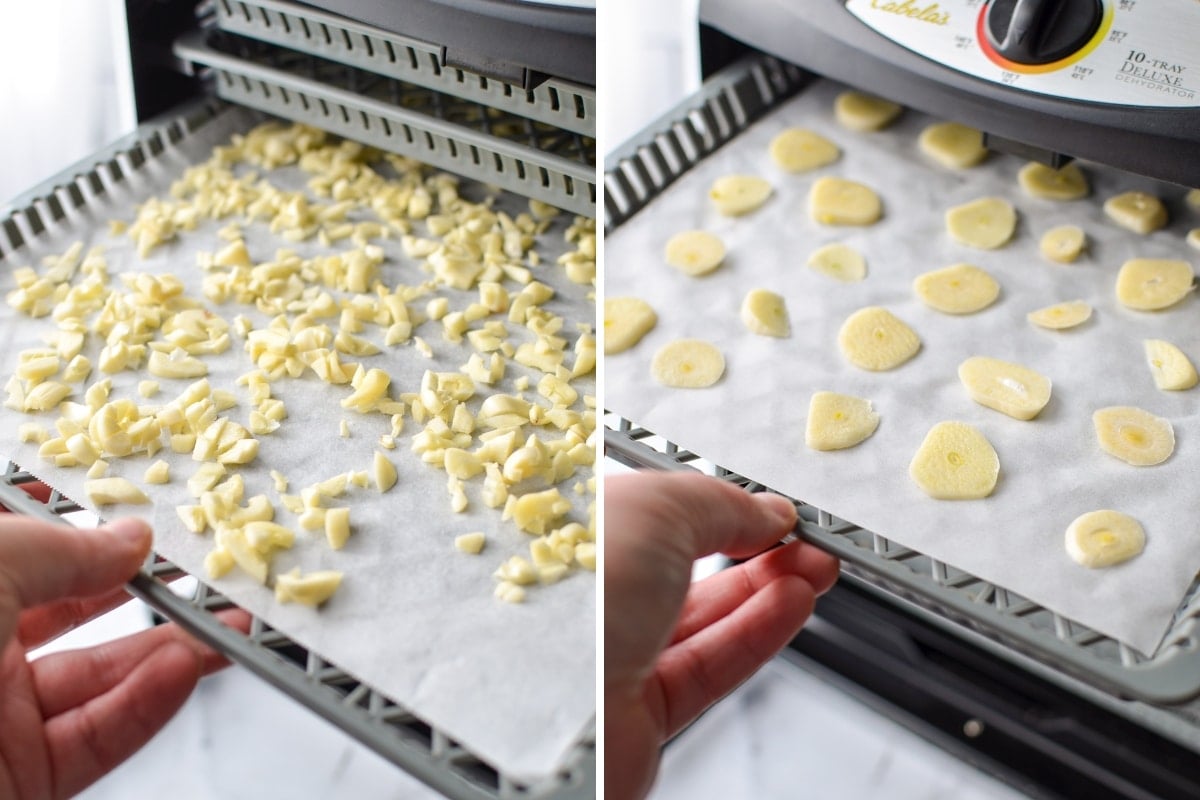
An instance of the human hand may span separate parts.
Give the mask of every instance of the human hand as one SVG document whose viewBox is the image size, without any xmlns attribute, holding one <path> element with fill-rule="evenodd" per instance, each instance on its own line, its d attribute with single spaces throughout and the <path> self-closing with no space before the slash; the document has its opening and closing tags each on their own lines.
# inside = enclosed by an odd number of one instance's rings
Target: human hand
<svg viewBox="0 0 1200 800">
<path fill-rule="evenodd" d="M 837 559 L 800 540 L 762 553 L 795 527 L 796 508 L 784 498 L 769 494 L 751 494 L 720 480 L 696 474 L 646 473 L 610 478 L 605 487 L 604 589 L 605 601 L 605 794 L 620 799 L 645 796 L 653 783 L 662 744 L 711 705 L 746 679 L 793 638 L 812 612 L 816 597 L 829 589 L 838 577 Z M 694 559 L 715 553 L 741 558 L 757 557 L 694 584 L 690 583 Z"/>
<path fill-rule="evenodd" d="M 26 652 L 67 630 L 130 599 L 121 586 L 136 573 L 151 547 L 151 532 L 145 523 L 129 518 L 95 530 L 81 530 L 11 514 L 0 515 L 0 797 L 21 799 L 61 798 L 76 794 L 118 765 L 151 738 L 183 704 L 201 676 L 225 665 L 223 658 L 173 625 L 164 625 L 85 650 L 55 653 L 29 662 Z M 244 628 L 248 621 L 243 611 L 227 614 L 225 622 Z"/>
</svg>

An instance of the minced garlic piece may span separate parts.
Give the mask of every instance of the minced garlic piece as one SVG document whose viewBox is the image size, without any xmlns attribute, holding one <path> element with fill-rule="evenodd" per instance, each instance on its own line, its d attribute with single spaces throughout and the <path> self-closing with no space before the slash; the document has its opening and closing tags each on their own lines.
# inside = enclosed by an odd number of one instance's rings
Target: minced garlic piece
<svg viewBox="0 0 1200 800">
<path fill-rule="evenodd" d="M 480 553 L 485 545 L 486 538 L 484 532 L 471 532 L 454 537 L 454 545 L 457 550 L 462 553 L 475 555 Z"/>
</svg>

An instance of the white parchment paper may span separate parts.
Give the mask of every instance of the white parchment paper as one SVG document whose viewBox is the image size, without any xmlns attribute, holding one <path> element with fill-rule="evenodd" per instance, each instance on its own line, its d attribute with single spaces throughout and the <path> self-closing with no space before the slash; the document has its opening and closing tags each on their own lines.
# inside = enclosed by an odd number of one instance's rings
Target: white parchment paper
<svg viewBox="0 0 1200 800">
<path fill-rule="evenodd" d="M 934 166 L 919 153 L 916 138 L 931 119 L 911 111 L 883 133 L 852 133 L 833 120 L 832 101 L 840 87 L 821 81 L 772 113 L 691 171 L 606 240 L 606 298 L 632 294 L 649 302 L 660 316 L 657 326 L 635 348 L 606 360 L 605 406 L 717 463 L 1029 598 L 1152 655 L 1200 564 L 1200 389 L 1170 394 L 1156 390 L 1143 354 L 1144 338 L 1166 338 L 1200 362 L 1200 317 L 1194 296 L 1161 313 L 1130 312 L 1114 300 L 1115 276 L 1123 261 L 1135 257 L 1197 258 L 1183 237 L 1200 219 L 1183 201 L 1184 189 L 1085 164 L 1093 196 L 1066 204 L 1030 198 L 1015 180 L 1023 160 L 997 154 L 971 170 L 953 172 Z M 951 502 L 931 500 L 908 479 L 908 464 L 931 426 L 942 420 L 960 420 L 980 428 L 998 452 L 1002 472 L 994 495 L 981 501 Z M 1032 367 L 1053 380 L 1053 399 L 1035 421 L 1019 422 L 972 402 L 957 378 L 957 365 L 974 354 L 995 357 Z M 924 345 L 915 359 L 892 371 L 874 374 L 849 365 L 837 351 L 837 331 L 851 312 L 868 305 L 884 305 L 918 333 Z M 1137 405 L 1172 421 L 1177 439 L 1176 453 L 1160 467 L 1134 468 L 1103 453 L 1096 442 L 1090 414 L 1109 405 Z M 1142 556 L 1114 568 L 1092 571 L 1076 566 L 1064 552 L 1064 530 L 1078 514 L 1105 507 L 1125 511 L 1144 524 L 1148 543 Z M 882 419 L 875 436 L 851 450 L 821 453 L 805 449 L 804 432 L 809 397 L 822 389 L 870 398 Z M 1003 287 L 998 302 L 980 313 L 955 318 L 929 309 L 913 295 L 912 280 L 924 272 L 963 261 L 988 270 Z M 665 389 L 650 379 L 649 364 L 657 348 L 681 336 L 712 340 L 724 353 L 728 368 L 720 383 L 706 390 Z M 879 192 L 886 210 L 880 223 L 864 228 L 820 226 L 807 216 L 807 193 L 814 180 L 827 174 L 863 182 Z M 1015 240 L 998 251 L 973 250 L 949 239 L 942 217 L 946 208 L 984 196 L 1003 196 L 1019 210 Z M 769 159 L 771 137 L 791 126 L 809 127 L 840 144 L 841 160 L 811 174 L 785 174 Z M 663 263 L 663 244 L 675 232 L 698 227 L 720 235 L 729 250 L 724 265 L 704 278 L 690 278 Z M 1143 237 L 1118 228 L 1102 214 L 1102 200 L 1132 188 L 1156 193 L 1166 201 L 1173 220 L 1167 229 Z M 713 179 L 736 172 L 770 179 L 775 193 L 761 209 L 743 218 L 720 217 L 706 196 Z M 750 335 L 738 318 L 745 293 L 761 286 L 785 296 L 793 330 L 789 339 Z M 863 252 L 869 272 L 861 283 L 839 283 L 805 266 L 809 253 L 836 240 Z M 1038 255 L 1038 239 L 1050 226 L 1079 224 L 1089 235 L 1089 251 L 1073 265 L 1054 264 Z M 1037 329 L 1024 319 L 1030 310 L 1078 298 L 1094 305 L 1094 318 L 1079 328 L 1059 332 Z"/>
<path fill-rule="evenodd" d="M 492 572 L 508 556 L 528 553 L 529 537 L 479 500 L 481 477 L 468 482 L 469 510 L 451 513 L 444 471 L 425 465 L 410 449 L 410 436 L 421 429 L 410 420 L 394 451 L 381 450 L 378 438 L 391 430 L 387 416 L 347 412 L 338 405 L 350 387 L 329 387 L 311 375 L 273 382 L 272 393 L 284 401 L 290 416 L 276 433 L 261 438 L 260 458 L 243 470 L 247 496 L 265 493 L 278 507 L 277 520 L 298 529 L 295 549 L 278 554 L 273 571 L 336 569 L 346 574 L 338 594 L 320 610 L 276 603 L 271 592 L 237 570 L 213 584 L 233 600 L 340 667 L 388 695 L 511 777 L 532 781 L 554 773 L 595 713 L 595 582 L 593 574 L 578 570 L 558 584 L 529 591 L 525 604 L 511 605 L 494 600 Z M 140 261 L 128 237 L 108 236 L 108 219 L 132 219 L 134 204 L 165 191 L 187 166 L 207 159 L 211 148 L 260 119 L 232 109 L 78 215 L 5 262 L 0 273 L 0 293 L 13 289 L 12 268 L 28 264 L 37 267 L 43 255 L 61 253 L 75 240 L 104 247 L 112 271 L 171 272 L 183 279 L 191 296 L 202 299 L 195 253 L 220 249 L 219 223 L 207 222 Z M 104 509 L 105 516 L 138 515 L 154 523 L 156 550 L 189 571 L 203 577 L 202 559 L 212 546 L 212 533 L 200 537 L 184 530 L 173 508 L 193 502 L 184 485 L 197 463 L 167 450 L 155 456 L 113 460 L 109 475 L 127 477 L 147 491 L 154 505 Z M 279 470 L 290 480 L 290 492 L 346 471 L 369 469 L 376 449 L 396 464 L 400 482 L 387 494 L 355 488 L 331 504 L 350 505 L 353 534 L 343 551 L 330 551 L 321 532 L 305 533 L 279 504 L 268 470 Z M 376 356 L 342 359 L 385 368 L 393 378 L 391 394 L 418 390 L 424 370 L 457 371 L 473 350 L 443 340 L 440 322 L 428 322 L 415 329 L 435 350 L 431 361 L 408 344 Z M 534 274 L 559 292 L 546 306 L 569 320 L 562 334 L 574 342 L 577 322 L 594 323 L 590 288 L 572 284 L 553 261 L 566 247 L 562 234 L 571 217 L 565 215 L 538 240 L 544 264 Z M 84 469 L 55 469 L 36 456 L 36 446 L 17 442 L 16 425 L 35 418 L 50 427 L 56 415 L 27 415 L 0 408 L 0 451 L 86 506 Z M 0 306 L 0 373 L 11 376 L 20 350 L 41 345 L 53 321 L 28 319 L 5 305 Z M 236 336 L 232 348 L 221 356 L 205 357 L 213 387 L 232 390 L 241 402 L 226 414 L 245 425 L 251 404 L 236 377 L 254 368 Z M 347 239 L 324 251 L 316 242 L 288 244 L 259 223 L 242 225 L 254 261 L 267 261 L 283 246 L 307 256 L 354 247 Z M 380 275 L 388 285 L 421 283 L 427 277 L 393 240 L 380 242 L 388 254 Z M 191 382 L 160 379 L 163 392 L 149 401 L 136 395 L 136 381 L 152 376 L 143 371 L 114 374 L 112 397 L 130 397 L 145 405 L 168 402 Z M 512 382 L 526 374 L 534 387 L 541 374 L 510 361 L 502 386 L 486 388 L 470 403 L 473 411 L 490 391 L 516 392 Z M 489 541 L 481 556 L 466 556 L 453 549 L 454 535 L 484 530 Z M 144 468 L 160 457 L 171 462 L 172 482 L 163 486 L 144 486 Z M 570 481 L 560 487 L 575 506 L 569 518 L 586 523 L 591 493 L 575 494 Z M 269 319 L 248 306 L 205 304 L 228 320 L 243 313 L 262 327 Z M 308 176 L 290 167 L 271 172 L 270 181 L 287 189 L 301 189 Z M 443 289 L 454 310 L 464 308 L 478 293 Z M 514 214 L 527 209 L 523 199 L 508 195 L 499 205 Z M 369 325 L 360 335 L 382 344 L 382 330 Z M 596 392 L 591 379 L 575 383 L 582 397 Z M 533 336 L 509 323 L 513 344 Z M 482 200 L 483 187 L 463 187 L 462 195 Z M 339 437 L 339 421 L 349 421 L 351 437 Z M 84 351 L 96 363 L 97 344 Z"/>
</svg>

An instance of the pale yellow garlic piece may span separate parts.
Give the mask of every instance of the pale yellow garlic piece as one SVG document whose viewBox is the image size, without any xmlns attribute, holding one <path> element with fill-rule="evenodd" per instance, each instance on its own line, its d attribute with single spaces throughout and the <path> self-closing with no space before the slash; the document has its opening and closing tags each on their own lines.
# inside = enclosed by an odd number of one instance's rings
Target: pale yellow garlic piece
<svg viewBox="0 0 1200 800">
<path fill-rule="evenodd" d="M 1200 249 L 1200 228 L 1194 228 L 1187 233 L 1186 241 L 1192 248 Z"/>
<path fill-rule="evenodd" d="M 512 556 L 507 560 L 495 571 L 494 576 L 497 580 L 510 582 L 519 585 L 528 585 L 536 582 L 537 578 L 536 570 L 530 562 L 519 556 Z"/>
<path fill-rule="evenodd" d="M 387 491 L 396 484 L 398 478 L 396 468 L 389 459 L 381 452 L 375 451 L 373 463 L 373 474 L 375 485 L 380 493 Z"/>
<path fill-rule="evenodd" d="M 1099 510 L 1086 513 L 1078 517 L 1068 526 L 1065 536 L 1065 547 L 1068 554 L 1077 564 L 1089 568 L 1102 568 L 1116 565 L 1133 558 L 1143 552 L 1145 545 L 1145 533 L 1140 523 L 1128 515 L 1112 510 Z"/>
<path fill-rule="evenodd" d="M 518 604 L 523 602 L 526 595 L 524 590 L 521 586 L 509 581 L 503 581 L 497 585 L 494 593 L 497 598 L 507 603 Z"/>
<path fill-rule="evenodd" d="M 753 289 L 744 298 L 741 308 L 741 318 L 744 325 L 753 333 L 764 336 L 778 338 L 785 338 L 790 335 L 790 323 L 784 299 L 780 294 L 764 289 Z"/>
<path fill-rule="evenodd" d="M 726 253 L 725 245 L 722 240 L 714 234 L 699 230 L 691 230 L 676 234 L 669 239 L 665 247 L 664 258 L 667 264 L 688 275 L 697 276 L 708 274 L 721 265 Z"/>
<path fill-rule="evenodd" d="M 169 354 L 156 350 L 151 353 L 147 365 L 148 371 L 153 375 L 160 377 L 182 379 L 203 377 L 208 374 L 208 367 L 204 362 L 192 356 L 187 355 L 182 349 L 175 349 Z"/>
<path fill-rule="evenodd" d="M 806 172 L 825 166 L 836 161 L 841 155 L 839 148 L 833 142 L 811 130 L 803 128 L 790 128 L 776 135 L 769 144 L 769 153 L 775 164 L 785 171 L 793 173 Z"/>
<path fill-rule="evenodd" d="M 100 457 L 100 452 L 85 433 L 77 433 L 66 438 L 66 451 L 80 464 L 89 466 Z"/>
<path fill-rule="evenodd" d="M 878 195 L 866 185 L 841 178 L 825 177 L 814 182 L 808 197 L 809 212 L 812 219 L 820 224 L 859 226 L 871 225 L 879 220 L 882 215 L 882 205 Z"/>
<path fill-rule="evenodd" d="M 268 557 L 277 550 L 284 549 L 289 549 L 294 545 L 295 535 L 292 530 L 282 525 L 269 521 L 257 520 L 245 523 L 241 530 L 248 545 L 261 554 Z"/>
<path fill-rule="evenodd" d="M 1008 243 L 1014 233 L 1017 219 L 1015 209 L 1006 200 L 996 197 L 985 197 L 949 209 L 945 215 L 946 228 L 952 238 L 965 245 L 980 249 L 996 249 Z"/>
<path fill-rule="evenodd" d="M 583 568 L 594 572 L 596 570 L 597 558 L 597 550 L 596 545 L 592 542 L 580 542 L 574 546 L 574 556 L 576 563 Z"/>
<path fill-rule="evenodd" d="M 1168 219 L 1167 211 L 1159 198 L 1144 192 L 1131 191 L 1110 198 L 1104 204 L 1104 212 L 1115 224 L 1140 234 L 1148 234 L 1165 226 Z"/>
<path fill-rule="evenodd" d="M 966 360 L 959 365 L 958 372 L 960 380 L 974 401 L 986 407 L 991 408 L 1018 420 L 1030 420 L 1037 416 L 1049 401 L 1052 389 L 1050 380 L 1039 373 L 1023 366 L 992 358 L 977 356 Z"/>
<path fill-rule="evenodd" d="M 273 521 L 275 514 L 275 509 L 265 495 L 257 495 L 250 498 L 245 507 L 235 509 L 230 516 L 230 524 L 235 525 L 244 525 L 249 522 L 256 521 Z"/>
<path fill-rule="evenodd" d="M 61 362 L 57 355 L 52 354 L 23 360 L 17 367 L 16 372 L 17 377 L 25 380 L 37 382 L 54 375 L 58 370 Z"/>
<path fill-rule="evenodd" d="M 880 415 L 872 409 L 871 401 L 862 398 L 825 391 L 815 392 L 810 401 L 805 439 L 808 448 L 820 451 L 838 450 L 855 446 L 871 436 L 878 427 Z"/>
<path fill-rule="evenodd" d="M 227 450 L 218 454 L 217 461 L 222 464 L 239 465 L 248 464 L 257 457 L 259 449 L 259 441 L 251 438 L 240 440 L 231 445 Z"/>
<path fill-rule="evenodd" d="M 138 394 L 146 398 L 152 397 L 159 392 L 160 386 L 158 381 L 143 380 L 138 383 L 137 388 Z"/>
<path fill-rule="evenodd" d="M 835 118 L 842 126 L 854 131 L 865 132 L 882 130 L 892 123 L 903 109 L 896 103 L 856 91 L 843 91 L 835 98 L 834 107 Z"/>
<path fill-rule="evenodd" d="M 576 359 L 571 369 L 571 378 L 577 378 L 586 375 L 594 371 L 596 363 L 596 339 L 590 332 L 583 332 L 579 337 L 574 348 Z"/>
<path fill-rule="evenodd" d="M 237 402 L 236 397 L 229 391 L 217 389 L 212 392 L 212 399 L 215 407 L 218 412 L 223 411 L 236 406 Z"/>
<path fill-rule="evenodd" d="M 355 410 L 361 413 L 367 413 L 373 410 L 380 401 L 386 399 L 387 391 L 391 381 L 390 376 L 382 369 L 375 368 L 368 370 L 351 395 L 341 401 L 341 407 Z"/>
<path fill-rule="evenodd" d="M 218 548 L 226 550 L 234 560 L 238 567 L 251 576 L 261 584 L 266 584 L 269 567 L 269 562 L 266 555 L 250 543 L 244 529 L 221 527 L 216 530 L 216 543 Z"/>
<path fill-rule="evenodd" d="M 218 579 L 229 573 L 236 564 L 235 558 L 228 549 L 221 547 L 216 547 L 206 555 L 203 563 L 207 574 L 212 579 Z"/>
<path fill-rule="evenodd" d="M 21 423 L 18 427 L 18 437 L 21 442 L 41 444 L 50 438 L 49 432 L 39 423 Z"/>
<path fill-rule="evenodd" d="M 92 366 L 90 360 L 86 357 L 82 355 L 76 355 L 69 361 L 62 374 L 62 381 L 68 383 L 74 383 L 85 379 L 90 373 Z"/>
<path fill-rule="evenodd" d="M 934 498 L 948 500 L 985 498 L 993 493 L 999 474 L 999 458 L 989 441 L 975 428 L 962 422 L 942 422 L 934 426 L 928 433 L 910 465 L 910 476 L 925 493 Z"/>
<path fill-rule="evenodd" d="M 196 434 L 190 433 L 183 433 L 181 434 L 172 434 L 170 437 L 170 447 L 173 452 L 178 453 L 191 453 L 194 449 L 197 438 Z"/>
<path fill-rule="evenodd" d="M 1091 192 L 1086 176 L 1076 163 L 1070 163 L 1058 169 L 1036 162 L 1029 162 L 1018 172 L 1018 181 L 1022 188 L 1030 195 L 1038 198 L 1059 201 L 1069 201 L 1085 197 Z"/>
<path fill-rule="evenodd" d="M 198 505 L 184 505 L 175 507 L 176 513 L 186 529 L 193 533 L 199 534 L 204 532 L 207 527 L 207 516 L 202 506 Z"/>
<path fill-rule="evenodd" d="M 454 537 L 454 547 L 460 552 L 467 554 L 476 555 L 480 553 L 484 547 L 486 539 L 484 532 L 471 532 Z"/>
<path fill-rule="evenodd" d="M 477 455 L 460 448 L 446 448 L 444 455 L 444 468 L 449 475 L 463 480 L 467 480 L 483 472 L 484 468 L 482 463 Z"/>
<path fill-rule="evenodd" d="M 1027 314 L 1027 319 L 1033 324 L 1043 328 L 1058 330 L 1070 328 L 1080 325 L 1091 317 L 1092 307 L 1084 301 L 1068 301 L 1036 310 Z"/>
<path fill-rule="evenodd" d="M 918 138 L 918 146 L 923 153 L 941 166 L 951 169 L 965 169 L 980 163 L 986 156 L 988 152 L 984 146 L 981 131 L 953 122 L 944 122 L 932 125 L 924 129 Z"/>
<path fill-rule="evenodd" d="M 558 552 L 551 546 L 551 541 L 558 542 L 561 538 L 553 531 L 549 537 L 539 537 L 530 542 L 530 557 L 535 567 L 540 567 L 552 563 L 561 563 Z"/>
<path fill-rule="evenodd" d="M 1160 310 L 1173 305 L 1183 299 L 1193 288 L 1194 273 L 1191 266 L 1187 261 L 1171 259 L 1152 259 L 1140 258 L 1126 261 L 1119 271 L 1116 284 L 1116 294 L 1118 301 L 1129 308 L 1137 310 Z"/>
<path fill-rule="evenodd" d="M 350 473 L 341 473 L 316 484 L 310 488 L 314 489 L 316 493 L 323 497 L 337 497 L 345 493 L 350 480 Z"/>
<path fill-rule="evenodd" d="M 110 464 L 106 461 L 98 459 L 92 463 L 87 472 L 87 477 L 90 479 L 95 479 L 103 477 L 107 472 Z"/>
<path fill-rule="evenodd" d="M 150 502 L 148 497 L 130 481 L 124 478 L 116 477 L 111 477 L 85 481 L 84 489 L 91 501 L 98 506 L 121 504 L 146 504 Z"/>
<path fill-rule="evenodd" d="M 1093 422 L 1101 449 L 1119 459 L 1134 466 L 1152 466 L 1166 461 L 1173 453 L 1175 441 L 1173 428 L 1169 420 L 1156 416 L 1140 408 L 1126 406 L 1098 409 L 1093 415 Z"/>
<path fill-rule="evenodd" d="M 233 241 L 214 255 L 213 260 L 214 265 L 227 267 L 234 266 L 249 267 L 253 264 L 243 240 L 238 239 Z"/>
<path fill-rule="evenodd" d="M 916 278 L 913 283 L 914 293 L 928 306 L 944 313 L 953 314 L 972 314 L 989 306 L 999 297 L 1000 285 L 986 271 L 971 265 L 960 264 L 924 273 Z"/>
<path fill-rule="evenodd" d="M 460 403 L 455 409 L 453 413 L 450 425 L 452 430 L 458 433 L 471 434 L 475 428 L 475 419 L 465 403 Z"/>
<path fill-rule="evenodd" d="M 556 487 L 541 492 L 525 494 L 519 497 L 511 498 L 511 517 L 521 530 L 538 535 L 544 534 L 555 527 L 558 522 L 571 508 L 570 501 L 563 497 Z"/>
<path fill-rule="evenodd" d="M 306 508 L 303 498 L 297 495 L 281 494 L 279 499 L 284 508 L 294 514 L 302 514 Z"/>
<path fill-rule="evenodd" d="M 159 460 L 147 468 L 144 477 L 144 482 L 148 484 L 163 484 L 168 483 L 170 479 L 169 470 L 169 464 L 164 460 Z"/>
<path fill-rule="evenodd" d="M 330 547 L 335 550 L 342 549 L 346 543 L 351 532 L 349 518 L 350 509 L 343 507 L 326 509 L 324 513 L 324 529 L 327 541 Z"/>
<path fill-rule="evenodd" d="M 725 368 L 724 358 L 720 350 L 709 342 L 693 339 L 678 339 L 665 345 L 656 352 L 651 364 L 651 375 L 656 381 L 665 386 L 676 388 L 703 388 L 711 386 L 721 379 Z"/>
<path fill-rule="evenodd" d="M 603 323 L 604 352 L 608 355 L 624 352 L 638 343 L 657 323 L 657 316 L 653 309 L 643 300 L 633 297 L 614 297 L 605 299 Z"/>
<path fill-rule="evenodd" d="M 47 411 L 54 408 L 72 393 L 71 387 L 67 384 L 54 381 L 45 381 L 34 386 L 25 394 L 23 411 Z"/>
<path fill-rule="evenodd" d="M 1069 263 L 1075 261 L 1082 252 L 1086 244 L 1086 236 L 1083 230 L 1077 226 L 1069 225 L 1063 225 L 1050 229 L 1044 233 L 1039 242 L 1039 251 L 1045 257 L 1051 260 L 1062 263 Z"/>
<path fill-rule="evenodd" d="M 1190 189 L 1185 197 L 1185 202 L 1194 209 L 1200 209 L 1200 189 Z"/>
<path fill-rule="evenodd" d="M 740 175 L 729 175 L 717 179 L 710 188 L 709 195 L 719 213 L 728 216 L 739 216 L 752 212 L 765 203 L 772 193 L 771 184 L 758 176 Z"/>
<path fill-rule="evenodd" d="M 198 498 L 211 489 L 226 475 L 225 465 L 213 462 L 209 462 L 201 465 L 187 482 L 188 491 L 194 497 Z"/>
<path fill-rule="evenodd" d="M 325 514 L 326 510 L 322 508 L 306 508 L 298 515 L 298 524 L 303 530 L 314 531 L 321 529 L 325 526 Z"/>
<path fill-rule="evenodd" d="M 1166 391 L 1179 391 L 1191 388 L 1200 382 L 1200 377 L 1191 361 L 1177 346 L 1162 340 L 1144 340 L 1145 353 L 1157 388 Z"/>
<path fill-rule="evenodd" d="M 832 243 L 816 249 L 808 258 L 807 265 L 820 273 L 844 282 L 860 282 L 866 275 L 866 262 L 861 253 L 847 245 L 839 243 Z"/>
<path fill-rule="evenodd" d="M 916 355 L 921 345 L 920 339 L 914 331 L 890 312 L 880 307 L 867 307 L 852 314 L 841 327 L 838 337 L 839 347 L 844 357 L 851 363 L 863 369 L 874 371 L 890 370 L 904 363 Z"/>
<path fill-rule="evenodd" d="M 536 567 L 538 582 L 544 585 L 548 585 L 556 583 L 566 577 L 570 570 L 566 564 L 560 563 L 554 563 Z"/>
<path fill-rule="evenodd" d="M 354 356 L 367 356 L 377 354 L 381 352 L 380 348 L 368 340 L 354 335 L 343 329 L 335 336 L 334 345 L 336 351 Z"/>
<path fill-rule="evenodd" d="M 451 476 L 448 481 L 447 487 L 451 498 L 451 508 L 454 513 L 461 513 L 465 511 L 468 505 L 468 499 L 465 493 L 464 485 L 461 480 Z"/>
<path fill-rule="evenodd" d="M 343 578 L 343 572 L 329 570 L 315 571 L 302 575 L 298 567 L 289 572 L 277 575 L 275 581 L 275 598 L 280 603 L 296 602 L 305 605 L 316 607 L 328 601 L 338 589 Z"/>
</svg>

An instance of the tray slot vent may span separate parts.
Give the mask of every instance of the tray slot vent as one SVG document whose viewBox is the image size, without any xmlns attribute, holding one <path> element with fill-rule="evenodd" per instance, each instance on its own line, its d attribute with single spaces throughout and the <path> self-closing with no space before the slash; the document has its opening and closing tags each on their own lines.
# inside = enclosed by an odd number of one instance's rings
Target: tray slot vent
<svg viewBox="0 0 1200 800">
<path fill-rule="evenodd" d="M 529 91 L 519 86 L 460 69 L 442 69 L 439 47 L 295 4 L 266 0 L 220 0 L 217 11 L 217 25 L 224 30 L 442 92 L 590 137 L 595 137 L 596 100 L 593 88 L 553 79 Z"/>
<path fill-rule="evenodd" d="M 606 198 L 606 228 L 611 229 L 636 213 L 691 167 L 739 134 L 775 104 L 798 91 L 807 79 L 802 70 L 769 57 L 749 57 L 734 65 L 720 78 L 710 81 L 699 93 L 665 114 L 647 127 L 645 138 L 613 153 L 605 176 Z M 643 177 L 642 192 L 629 191 L 629 175 Z"/>
<path fill-rule="evenodd" d="M 233 55 L 191 38 L 176 44 L 180 56 L 212 66 L 217 73 L 217 92 L 222 98 L 418 159 L 426 163 L 586 216 L 595 216 L 596 195 L 594 143 L 584 136 L 504 114 L 470 101 L 461 100 L 350 67 L 283 50 L 269 45 L 224 37 L 220 46 L 234 50 Z"/>
</svg>

